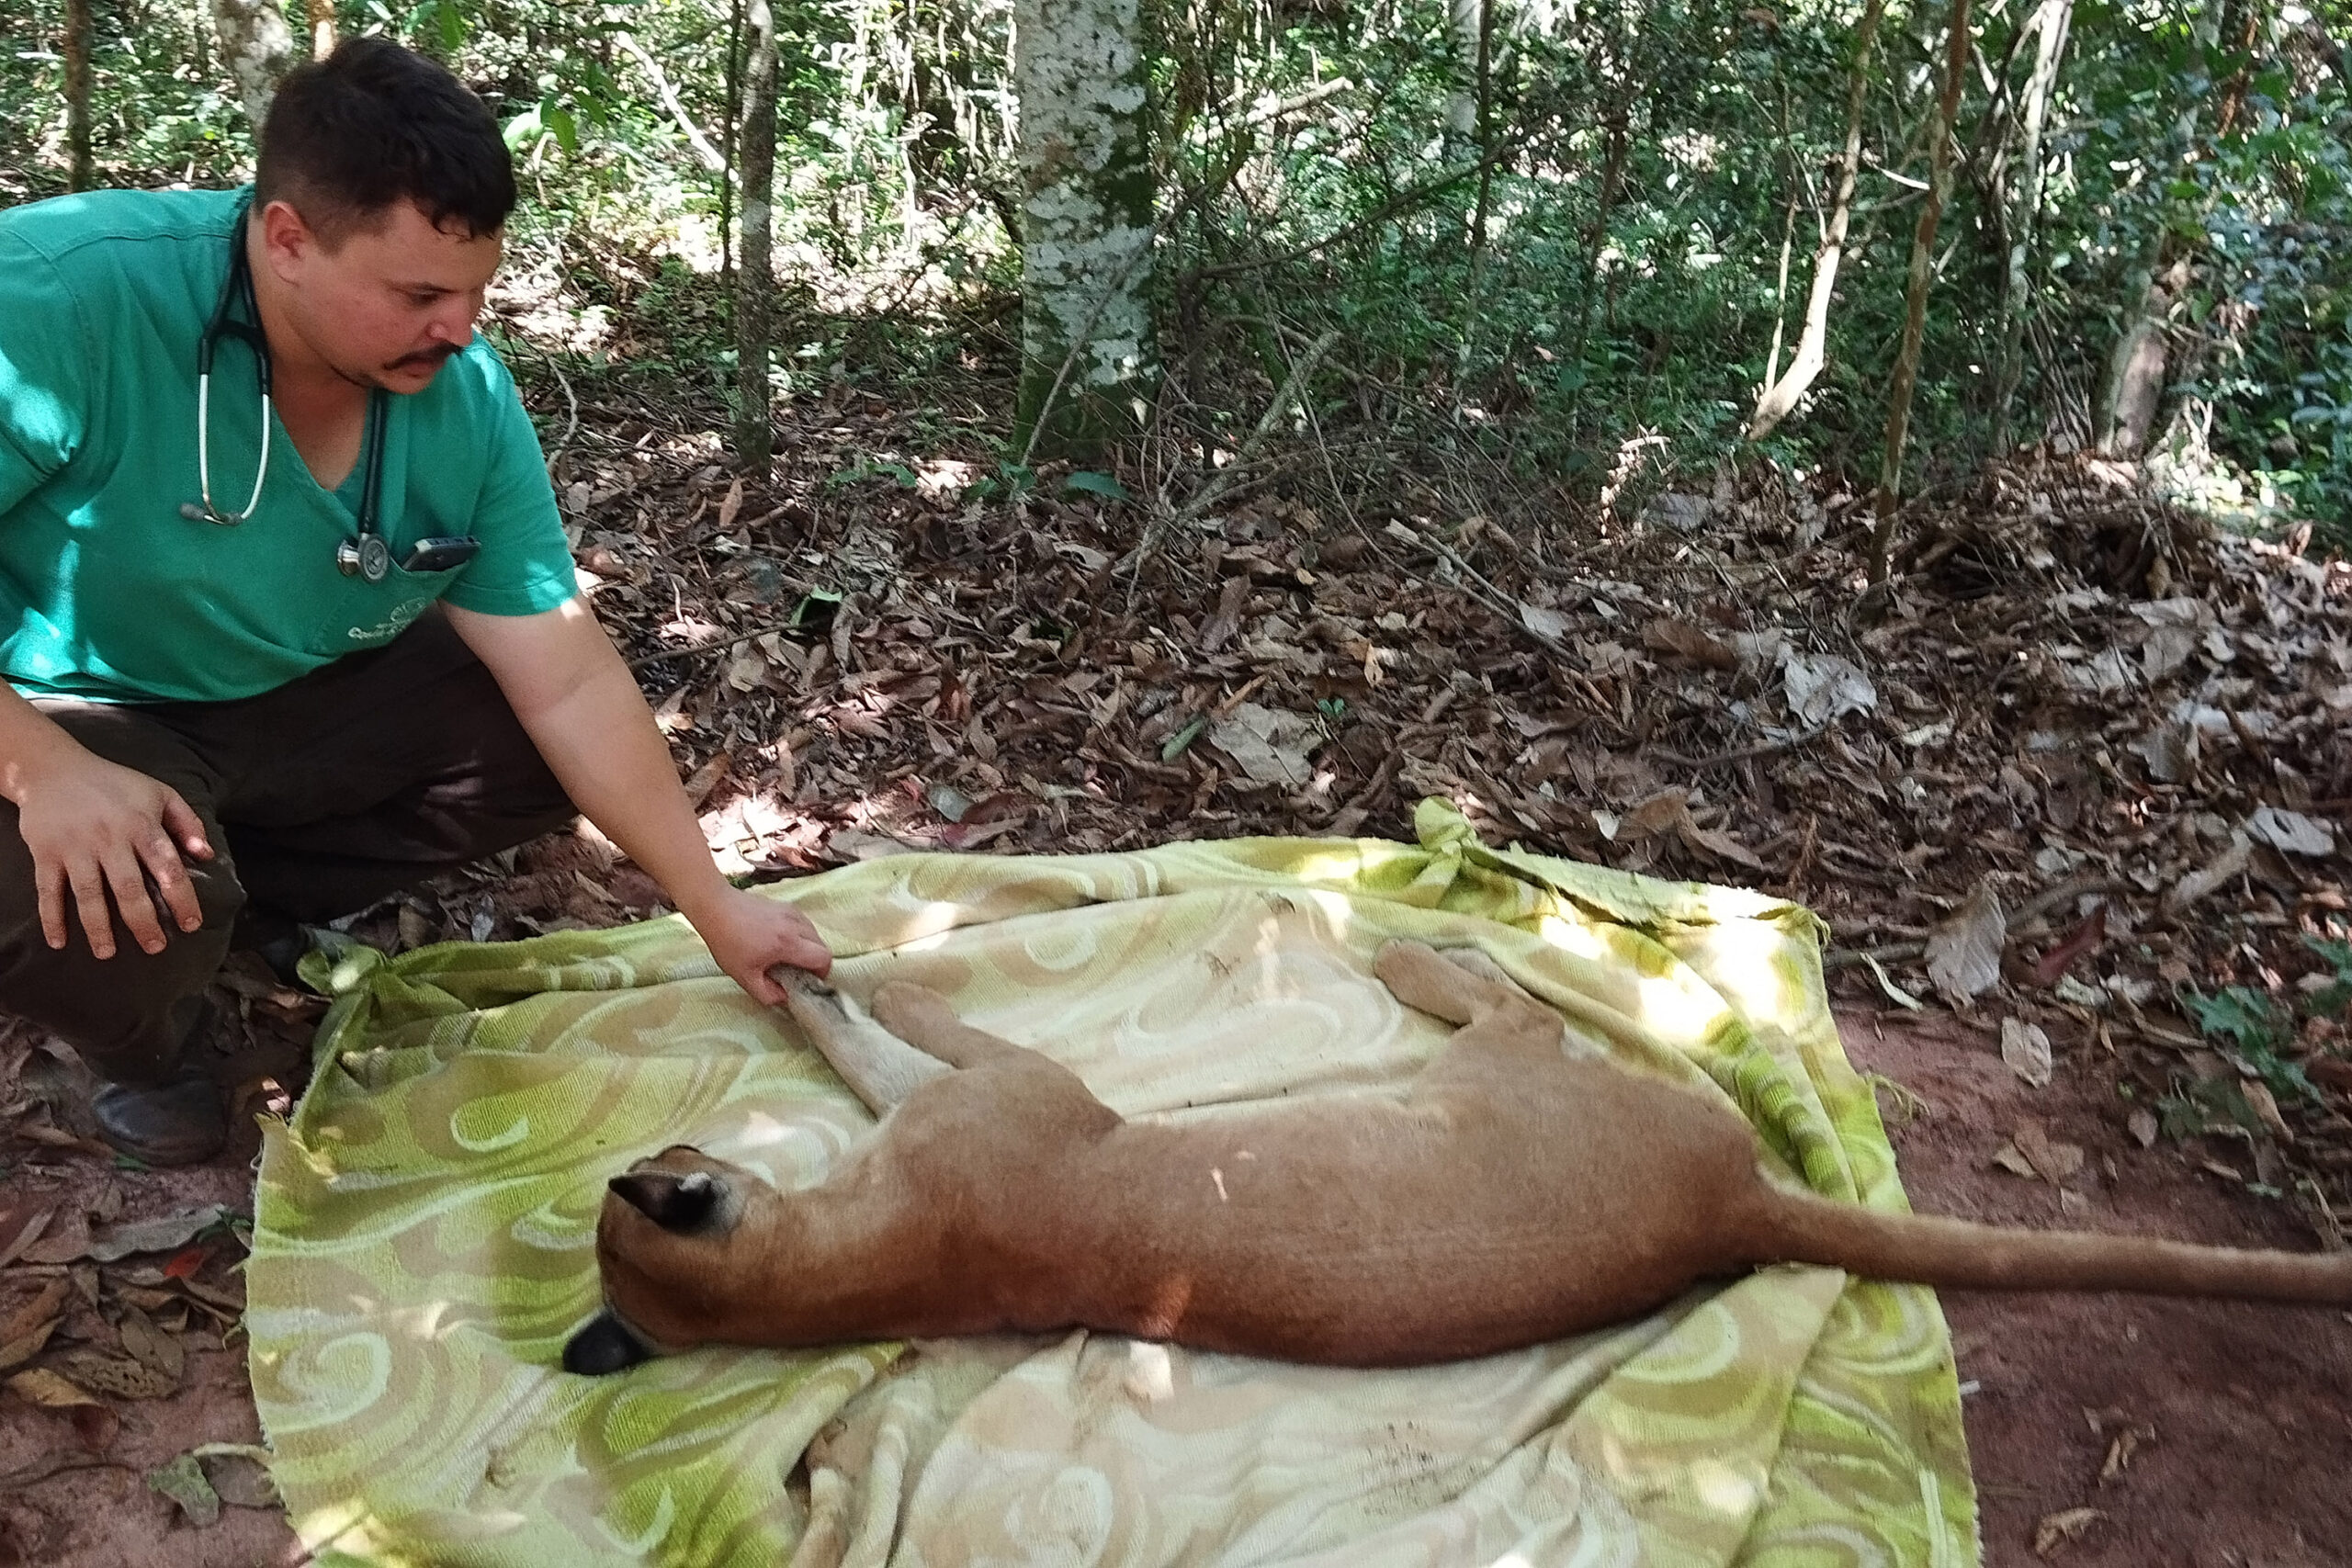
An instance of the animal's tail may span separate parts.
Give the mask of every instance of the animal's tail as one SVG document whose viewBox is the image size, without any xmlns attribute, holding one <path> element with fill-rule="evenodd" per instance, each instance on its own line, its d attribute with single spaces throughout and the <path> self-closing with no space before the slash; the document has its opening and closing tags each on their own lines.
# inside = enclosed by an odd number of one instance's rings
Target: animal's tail
<svg viewBox="0 0 2352 1568">
<path fill-rule="evenodd" d="M 2352 1305 L 2352 1252 L 2308 1254 L 2215 1247 L 2100 1233 L 2027 1230 L 1927 1215 L 1889 1213 L 1772 1187 L 1765 1192 L 1758 1261 L 1794 1261 L 1842 1268 L 1866 1277 L 1954 1289 L 2126 1292 Z"/>
</svg>

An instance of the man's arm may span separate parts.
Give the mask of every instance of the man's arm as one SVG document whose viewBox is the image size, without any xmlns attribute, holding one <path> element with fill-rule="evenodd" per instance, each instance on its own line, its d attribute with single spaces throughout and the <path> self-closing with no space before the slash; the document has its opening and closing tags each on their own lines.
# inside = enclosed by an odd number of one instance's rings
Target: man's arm
<svg viewBox="0 0 2352 1568">
<path fill-rule="evenodd" d="M 778 963 L 825 974 L 831 957 L 805 916 L 791 906 L 736 889 L 718 871 L 641 692 L 583 598 L 576 597 L 552 610 L 527 615 L 495 615 L 446 606 L 451 625 L 492 673 L 526 732 L 575 805 L 661 886 L 705 940 L 726 972 L 763 1004 L 781 1005 L 785 992 L 764 972 Z"/>
</svg>

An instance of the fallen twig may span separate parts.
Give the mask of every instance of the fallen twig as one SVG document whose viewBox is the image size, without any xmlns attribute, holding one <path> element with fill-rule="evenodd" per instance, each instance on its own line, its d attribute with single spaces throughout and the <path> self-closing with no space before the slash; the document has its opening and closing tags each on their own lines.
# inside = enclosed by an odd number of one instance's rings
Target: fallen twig
<svg viewBox="0 0 2352 1568">
<path fill-rule="evenodd" d="M 1751 760 L 1795 749 L 1810 742 L 1826 732 L 1831 726 L 1826 722 L 1805 731 L 1779 739 L 1725 750 L 1695 759 L 1665 750 L 1653 750 L 1645 753 L 1646 759 L 1693 771 L 1702 771 L 1718 766 Z"/>
<path fill-rule="evenodd" d="M 2058 884 L 2029 899 L 2007 917 L 2007 926 L 2013 934 L 2018 927 L 2062 906 L 2073 898 L 2085 896 L 2126 894 L 2135 890 L 2132 885 L 2123 880 L 2111 878 L 2083 878 Z"/>
<path fill-rule="evenodd" d="M 1923 956 L 1926 949 L 1924 942 L 1912 942 L 1883 945 L 1868 949 L 1843 949 L 1826 954 L 1821 964 L 1825 971 L 1832 971 L 1868 962 L 1882 964 L 1905 961 Z"/>
<path fill-rule="evenodd" d="M 672 659 L 733 649 L 765 636 L 793 629 L 795 620 L 788 618 L 730 638 L 716 639 L 678 649 L 660 650 L 628 660 L 628 668 L 634 670 Z"/>
<path fill-rule="evenodd" d="M 1465 581 L 1464 589 L 1510 626 L 1550 650 L 1566 658 L 1573 657 L 1570 649 L 1555 637 L 1536 629 L 1518 612 L 1518 602 L 1478 571 L 1461 554 L 1442 541 L 1400 522 L 1390 522 L 1383 531 L 1406 543 L 1430 550 L 1450 564 Z"/>
<path fill-rule="evenodd" d="M 25 1489 L 60 1473 L 88 1469 L 114 1469 L 135 1473 L 136 1467 L 104 1456 L 72 1452 L 52 1452 L 15 1470 L 0 1473 L 0 1495 Z"/>
<path fill-rule="evenodd" d="M 1154 517 L 1138 544 L 1112 568 L 1114 573 L 1140 570 L 1168 529 L 1183 526 L 1201 515 L 1235 485 L 1237 479 L 1279 423 L 1285 411 L 1321 359 L 1339 343 L 1341 334 L 1336 330 L 1326 332 L 1293 364 L 1289 375 L 1250 434 L 1237 451 L 1234 458 L 1181 508 L 1166 518 Z"/>
</svg>

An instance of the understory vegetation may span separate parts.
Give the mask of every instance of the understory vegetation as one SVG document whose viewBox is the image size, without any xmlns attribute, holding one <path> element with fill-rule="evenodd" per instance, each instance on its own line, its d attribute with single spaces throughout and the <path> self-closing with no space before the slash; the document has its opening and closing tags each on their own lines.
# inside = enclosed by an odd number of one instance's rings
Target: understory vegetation
<svg viewBox="0 0 2352 1568">
<path fill-rule="evenodd" d="M 1181 497 L 1209 482 L 1306 363 L 1278 423 L 1321 452 L 1289 468 L 1378 508 L 1403 467 L 1453 502 L 1523 530 L 1559 527 L 1750 449 L 1800 473 L 1867 479 L 1877 468 L 1905 317 L 1906 261 L 1928 186 L 1950 6 L 1831 3 L 1162 0 L 1144 10 L 1159 213 L 1151 288 L 1166 367 L 1147 438 L 1122 455 L 1124 483 Z M 2005 446 L 2143 451 L 2158 481 L 2193 502 L 2283 533 L 2303 519 L 2341 540 L 2352 513 L 2352 137 L 2342 0 L 1996 1 L 1961 17 L 1967 30 L 1947 204 L 1931 248 L 1905 491 L 1965 477 Z M 776 269 L 786 303 L 770 387 L 784 400 L 842 383 L 935 406 L 942 438 L 1026 474 L 1003 413 L 1018 355 L 1019 188 L 1008 0 L 786 0 L 778 6 Z M 556 363 L 581 391 L 636 389 L 725 415 L 734 375 L 728 295 L 743 25 L 741 0 L 555 6 L 537 0 L 326 6 L 339 30 L 383 30 L 446 59 L 499 110 L 525 176 L 503 310 L 526 378 Z M 249 170 L 249 130 L 202 0 L 90 0 L 90 153 L 96 184 L 229 183 Z M 64 98 L 66 0 L 14 6 L 1 66 L 0 201 L 60 193 L 72 175 Z M 1860 172 L 1817 374 L 1789 419 L 1751 443 L 1757 395 L 1796 355 L 1817 253 L 1833 217 L 1852 104 Z"/>
</svg>

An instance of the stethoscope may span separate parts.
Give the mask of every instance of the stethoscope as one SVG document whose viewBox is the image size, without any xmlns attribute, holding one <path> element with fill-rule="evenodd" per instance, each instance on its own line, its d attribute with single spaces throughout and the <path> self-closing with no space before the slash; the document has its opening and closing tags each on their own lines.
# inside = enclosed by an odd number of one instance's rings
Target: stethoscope
<svg viewBox="0 0 2352 1568">
<path fill-rule="evenodd" d="M 260 321 L 246 246 L 244 216 L 242 210 L 232 239 L 230 271 L 198 346 L 198 427 L 201 502 L 184 502 L 179 510 L 184 518 L 226 526 L 240 525 L 254 516 L 268 472 L 273 413 L 271 355 Z M 209 473 L 209 392 L 216 350 L 225 336 L 244 342 L 255 357 L 260 412 L 261 453 L 252 492 L 242 510 L 223 513 L 214 503 Z M 335 561 L 343 575 L 359 577 L 370 584 L 382 583 L 391 569 L 391 552 L 379 527 L 385 434 L 389 415 L 389 395 L 381 388 L 370 389 L 364 439 L 367 453 L 356 537 L 338 542 Z M 241 305 L 248 320 L 237 320 L 232 311 Z"/>
</svg>

